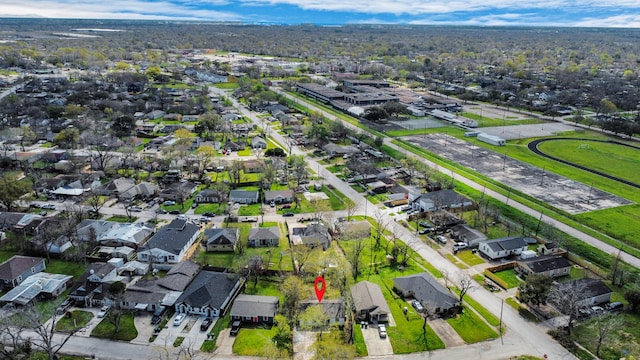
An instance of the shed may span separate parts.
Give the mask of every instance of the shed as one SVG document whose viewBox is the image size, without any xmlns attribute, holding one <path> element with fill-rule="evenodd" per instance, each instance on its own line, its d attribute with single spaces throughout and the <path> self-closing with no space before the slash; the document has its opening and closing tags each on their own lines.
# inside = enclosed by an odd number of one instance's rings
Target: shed
<svg viewBox="0 0 640 360">
<path fill-rule="evenodd" d="M 484 133 L 479 133 L 477 136 L 477 140 L 497 146 L 504 146 L 506 143 L 505 139 L 503 139 L 497 136 Z"/>
</svg>

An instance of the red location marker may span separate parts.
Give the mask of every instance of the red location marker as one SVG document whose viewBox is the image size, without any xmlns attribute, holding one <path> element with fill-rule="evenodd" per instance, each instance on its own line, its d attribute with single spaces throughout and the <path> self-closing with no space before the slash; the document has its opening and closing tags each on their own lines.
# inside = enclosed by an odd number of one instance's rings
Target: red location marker
<svg viewBox="0 0 640 360">
<path fill-rule="evenodd" d="M 315 280 L 314 284 L 314 288 L 318 301 L 321 302 L 326 289 L 326 284 L 325 280 L 322 276 L 318 276 Z"/>
</svg>

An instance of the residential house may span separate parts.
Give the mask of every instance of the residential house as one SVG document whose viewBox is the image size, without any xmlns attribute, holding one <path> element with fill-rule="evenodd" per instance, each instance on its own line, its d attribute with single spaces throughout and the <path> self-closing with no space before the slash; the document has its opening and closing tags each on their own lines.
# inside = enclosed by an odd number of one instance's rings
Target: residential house
<svg viewBox="0 0 640 360">
<path fill-rule="evenodd" d="M 158 187 L 154 184 L 147 182 L 142 182 L 125 191 L 119 195 L 119 199 L 126 201 L 130 201 L 139 198 L 143 199 L 147 199 L 155 196 L 159 192 Z"/>
<path fill-rule="evenodd" d="M 69 275 L 44 273 L 40 272 L 30 276 L 20 284 L 9 291 L 0 298 L 0 304 L 12 303 L 16 305 L 26 305 L 37 299 L 51 299 L 56 298 L 65 291 L 72 282 L 73 277 Z"/>
<path fill-rule="evenodd" d="M 117 275 L 117 266 L 111 261 L 106 263 L 91 263 L 87 269 L 73 285 L 69 294 L 69 298 L 75 302 L 87 306 L 100 306 L 108 302 L 107 296 L 109 287 L 113 282 L 123 279 Z"/>
<path fill-rule="evenodd" d="M 258 191 L 238 190 L 231 190 L 229 194 L 229 201 L 233 203 L 247 204 L 251 204 L 258 203 L 259 195 Z"/>
<path fill-rule="evenodd" d="M 273 324 L 275 316 L 277 313 L 279 302 L 278 297 L 272 296 L 264 296 L 240 294 L 235 299 L 231 308 L 230 313 L 232 321 L 237 320 L 247 323 L 260 324 Z"/>
<path fill-rule="evenodd" d="M 320 222 L 314 222 L 306 225 L 290 224 L 289 229 L 290 233 L 289 238 L 292 246 L 303 245 L 313 248 L 318 247 L 322 247 L 324 251 L 329 247 L 332 238 L 327 226 Z"/>
<path fill-rule="evenodd" d="M 479 251 L 490 259 L 494 260 L 511 256 L 521 255 L 522 251 L 527 250 L 528 244 L 523 237 L 514 236 L 499 239 L 489 240 L 479 243 Z"/>
<path fill-rule="evenodd" d="M 430 316 L 438 315 L 441 316 L 451 316 L 457 314 L 460 310 L 461 303 L 458 298 L 442 285 L 432 276 L 426 272 L 412 275 L 394 278 L 394 289 L 405 298 L 412 298 L 420 302 L 427 311 Z"/>
<path fill-rule="evenodd" d="M 176 302 L 175 307 L 176 312 L 189 314 L 202 315 L 213 317 L 224 316 L 233 299 L 239 291 L 244 281 L 229 273 L 224 273 L 202 270 L 196 276 L 183 292 Z"/>
<path fill-rule="evenodd" d="M 559 289 L 559 292 L 578 291 L 584 299 L 580 301 L 580 305 L 585 307 L 590 306 L 607 303 L 611 301 L 611 296 L 613 292 L 601 279 L 584 278 L 582 279 L 578 279 L 565 282 L 561 282 L 556 285 Z"/>
<path fill-rule="evenodd" d="M 153 312 L 161 308 L 165 308 L 174 307 L 177 300 L 182 293 L 193 280 L 200 271 L 200 265 L 187 260 L 175 265 L 168 271 L 164 277 L 151 279 L 140 279 L 132 285 L 127 287 L 123 300 L 123 307 L 129 309 L 147 310 Z M 123 267 L 125 269 L 126 263 Z"/>
<path fill-rule="evenodd" d="M 354 146 L 346 146 L 338 145 L 334 143 L 329 143 L 323 146 L 323 150 L 331 157 L 344 156 L 351 156 L 360 153 L 360 150 Z"/>
<path fill-rule="evenodd" d="M 208 189 L 204 189 L 199 192 L 195 195 L 194 200 L 197 203 L 219 203 L 222 197 L 221 196 L 220 192 L 218 190 Z"/>
<path fill-rule="evenodd" d="M 178 182 L 174 182 L 160 192 L 159 195 L 162 198 L 166 200 L 172 200 L 178 202 L 183 202 L 191 196 L 197 189 L 197 185 L 193 183 L 188 181 L 183 182 L 179 180 Z"/>
<path fill-rule="evenodd" d="M 144 246 L 138 249 L 138 261 L 151 263 L 154 268 L 167 269 L 180 262 L 187 256 L 189 248 L 194 244 L 200 233 L 199 226 L 181 219 L 174 219 L 171 223 L 161 228 L 156 234 L 152 236 Z"/>
<path fill-rule="evenodd" d="M 16 255 L 0 264 L 0 278 L 1 284 L 4 289 L 9 288 L 13 288 L 17 286 L 30 276 L 45 270 L 45 262 L 43 258 Z"/>
<path fill-rule="evenodd" d="M 246 145 L 243 143 L 242 142 L 238 143 L 228 140 L 227 141 L 224 146 L 224 149 L 227 151 L 241 151 L 245 149 Z"/>
<path fill-rule="evenodd" d="M 251 228 L 249 233 L 248 242 L 249 246 L 253 247 L 274 246 L 279 246 L 279 242 L 281 235 L 279 226 L 274 226 L 266 228 L 265 227 Z"/>
<path fill-rule="evenodd" d="M 346 320 L 345 302 L 341 299 L 324 300 L 321 302 L 319 302 L 315 299 L 307 299 L 309 300 L 302 301 L 300 305 L 302 311 L 303 311 L 312 306 L 320 306 L 328 321 L 327 325 L 329 326 L 335 324 L 342 326 Z M 304 325 L 301 320 L 299 324 Z"/>
<path fill-rule="evenodd" d="M 295 202 L 295 192 L 290 189 L 285 190 L 268 190 L 264 192 L 264 203 L 269 204 L 273 203 L 276 204 L 287 204 Z"/>
<path fill-rule="evenodd" d="M 92 241 L 96 241 L 105 246 L 113 246 L 111 247 L 126 246 L 135 249 L 141 245 L 153 234 L 154 230 L 139 223 L 122 223 L 111 221 L 85 219 L 76 226 L 76 233 L 79 240 L 87 242 Z"/>
<path fill-rule="evenodd" d="M 146 114 L 146 118 L 150 120 L 154 120 L 162 118 L 165 114 L 165 112 L 161 110 L 154 110 Z"/>
<path fill-rule="evenodd" d="M 565 252 L 559 245 L 557 242 L 550 241 L 550 242 L 543 243 L 538 246 L 537 250 L 540 255 L 556 255 L 561 254 Z"/>
<path fill-rule="evenodd" d="M 570 262 L 563 256 L 542 256 L 536 258 L 520 260 L 516 261 L 516 271 L 523 276 L 526 276 L 530 274 L 535 274 L 542 275 L 553 278 L 569 275 L 570 270 L 572 266 Z"/>
<path fill-rule="evenodd" d="M 204 236 L 206 244 L 206 251 L 215 252 L 233 252 L 237 243 L 239 239 L 239 228 L 209 228 L 204 230 Z"/>
<path fill-rule="evenodd" d="M 458 224 L 450 227 L 451 233 L 451 237 L 457 241 L 467 243 L 471 247 L 477 247 L 480 242 L 488 240 L 487 239 L 486 235 L 479 231 L 473 228 L 466 224 Z"/>
<path fill-rule="evenodd" d="M 98 188 L 98 193 L 103 195 L 119 197 L 119 196 L 135 186 L 135 181 L 132 179 L 121 177 L 112 180 L 103 185 L 99 190 Z"/>
<path fill-rule="evenodd" d="M 450 189 L 444 189 L 446 190 L 435 191 L 423 194 L 417 193 L 409 193 L 409 202 L 414 210 L 418 210 L 422 212 L 428 212 L 446 209 L 463 209 L 466 207 L 473 205 L 473 201 L 466 197 L 461 195 Z"/>
<path fill-rule="evenodd" d="M 35 230 L 45 218 L 40 215 L 31 213 L 11 212 L 0 212 L 0 230 L 11 230 L 16 231 L 18 230 L 27 234 L 32 234 Z"/>
<path fill-rule="evenodd" d="M 254 159 L 252 160 L 247 160 L 243 162 L 243 168 L 245 173 L 262 173 L 264 169 L 263 162 L 258 160 Z"/>
<path fill-rule="evenodd" d="M 357 319 L 369 322 L 387 322 L 390 310 L 379 286 L 368 281 L 361 281 L 351 287 L 351 293 L 354 303 Z"/>
<path fill-rule="evenodd" d="M 263 137 L 256 136 L 251 139 L 251 147 L 254 149 L 267 149 L 267 141 L 262 138 Z"/>
</svg>

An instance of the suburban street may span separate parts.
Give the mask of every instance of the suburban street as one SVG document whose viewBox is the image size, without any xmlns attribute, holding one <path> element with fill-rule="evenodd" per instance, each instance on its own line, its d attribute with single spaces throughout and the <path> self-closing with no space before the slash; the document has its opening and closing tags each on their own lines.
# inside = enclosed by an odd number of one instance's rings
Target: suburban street
<svg viewBox="0 0 640 360">
<path fill-rule="evenodd" d="M 505 196 L 454 172 L 447 172 L 447 176 L 452 176 L 456 182 L 460 182 L 497 200 L 515 208 L 556 228 L 586 243 L 610 254 L 617 255 L 620 250 L 594 237 L 552 218 L 517 201 L 512 198 Z M 341 121 L 347 127 L 357 132 L 363 132 L 363 130 L 351 124 L 347 123 L 315 106 L 311 103 L 304 101 L 287 94 L 279 89 L 274 89 L 274 91 L 296 102 L 300 103 L 314 111 L 320 112 L 328 118 L 334 121 Z M 627 253 L 623 250 L 620 254 L 620 258 L 625 262 L 635 267 L 640 268 L 640 259 Z M 406 152 L 406 150 L 397 145 L 392 143 L 391 138 L 384 138 L 385 144 L 402 152 Z M 438 169 L 438 165 L 426 159 L 414 156 L 414 158 L 433 168 Z"/>
</svg>

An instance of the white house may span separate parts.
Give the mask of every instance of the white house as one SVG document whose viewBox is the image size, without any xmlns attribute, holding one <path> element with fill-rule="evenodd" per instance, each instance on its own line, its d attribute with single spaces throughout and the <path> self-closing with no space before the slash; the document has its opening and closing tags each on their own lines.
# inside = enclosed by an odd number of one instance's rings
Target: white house
<svg viewBox="0 0 640 360">
<path fill-rule="evenodd" d="M 527 250 L 528 244 L 523 237 L 506 237 L 508 238 L 503 238 L 485 241 L 480 243 L 478 248 L 480 252 L 492 260 L 494 260 L 507 257 L 520 255 L 522 251 Z"/>
<path fill-rule="evenodd" d="M 446 189 L 444 190 L 434 191 L 422 194 L 410 193 L 409 196 L 409 202 L 414 210 L 418 210 L 422 212 L 428 212 L 446 209 L 464 208 L 473 204 L 473 201 L 461 195 L 450 189 Z"/>
<path fill-rule="evenodd" d="M 154 268 L 165 269 L 169 269 L 173 265 L 182 261 L 187 253 L 189 248 L 195 243 L 200 233 L 200 228 L 196 225 L 181 219 L 175 219 L 169 224 L 160 229 L 155 235 L 151 237 L 147 243 L 138 249 L 138 260 L 144 262 L 151 263 Z"/>
</svg>

